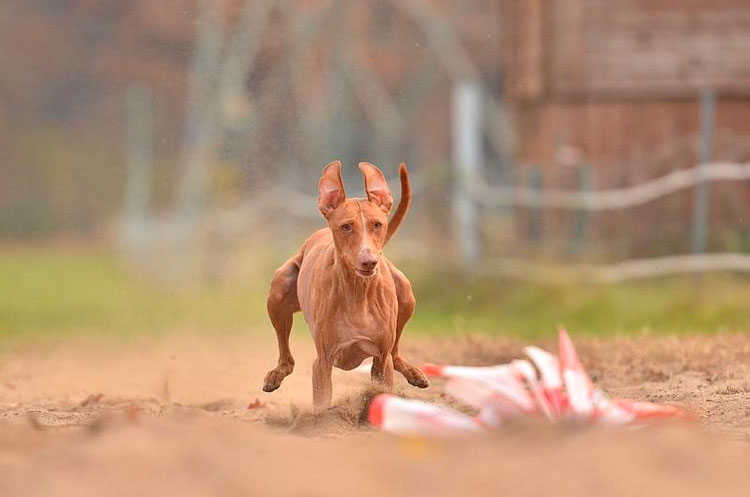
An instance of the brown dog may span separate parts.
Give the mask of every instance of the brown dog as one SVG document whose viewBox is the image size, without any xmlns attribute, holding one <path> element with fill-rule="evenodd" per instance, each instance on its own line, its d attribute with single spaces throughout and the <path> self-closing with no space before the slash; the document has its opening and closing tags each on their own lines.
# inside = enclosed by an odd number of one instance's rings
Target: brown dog
<svg viewBox="0 0 750 497">
<path fill-rule="evenodd" d="M 331 374 L 333 366 L 346 370 L 356 368 L 366 357 L 373 357 L 371 377 L 389 387 L 393 385 L 393 369 L 399 371 L 410 384 L 423 388 L 430 384 L 424 374 L 400 356 L 398 346 L 403 327 L 414 312 L 415 302 L 409 281 L 382 253 L 382 249 L 398 228 L 408 211 L 411 195 L 408 174 L 404 165 L 400 165 L 401 201 L 390 223 L 386 220 L 394 201 L 383 173 L 375 166 L 365 162 L 358 164 L 365 181 L 366 199 L 354 198 L 347 200 L 340 173 L 341 163 L 335 160 L 327 165 L 319 182 L 318 206 L 329 226 L 314 232 L 304 243 L 299 252 L 278 269 L 273 276 L 267 302 L 268 312 L 278 338 L 279 358 L 276 368 L 266 374 L 263 388 L 267 393 L 276 390 L 284 378 L 293 371 L 294 361 L 289 346 L 289 337 L 294 313 L 301 309 L 311 330 L 318 356 L 313 366 L 313 400 L 316 411 L 330 406 L 332 394 Z"/>
</svg>

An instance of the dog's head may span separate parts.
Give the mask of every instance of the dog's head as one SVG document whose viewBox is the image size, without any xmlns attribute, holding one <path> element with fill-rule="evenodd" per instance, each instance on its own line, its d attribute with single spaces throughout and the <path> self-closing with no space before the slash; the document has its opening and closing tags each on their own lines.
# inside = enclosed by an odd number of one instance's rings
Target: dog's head
<svg viewBox="0 0 750 497">
<path fill-rule="evenodd" d="M 353 198 L 347 200 L 341 176 L 341 161 L 333 161 L 326 166 L 319 182 L 318 208 L 325 217 L 332 232 L 335 246 L 345 264 L 359 276 L 366 278 L 376 275 L 378 264 L 386 238 L 388 220 L 387 216 L 393 204 L 393 198 L 383 173 L 375 166 L 366 162 L 360 162 L 359 167 L 364 178 L 366 199 Z"/>
</svg>

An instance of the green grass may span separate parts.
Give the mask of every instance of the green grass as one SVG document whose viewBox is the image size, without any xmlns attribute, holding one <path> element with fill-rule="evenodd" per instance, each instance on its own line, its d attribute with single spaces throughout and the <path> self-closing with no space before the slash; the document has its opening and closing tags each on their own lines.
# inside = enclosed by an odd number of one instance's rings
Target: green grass
<svg viewBox="0 0 750 497">
<path fill-rule="evenodd" d="M 184 328 L 211 333 L 244 328 L 257 328 L 265 308 L 264 295 L 257 289 L 233 286 L 182 290 L 170 286 L 155 284 L 135 275 L 119 262 L 114 255 L 104 252 L 33 249 L 27 250 L 0 251 L 0 338 L 59 336 L 72 333 L 93 333 L 107 335 L 129 335 L 135 333 L 160 333 L 178 328 Z"/>
<path fill-rule="evenodd" d="M 640 332 L 646 329 L 656 333 L 750 331 L 750 278 L 726 275 L 708 275 L 698 284 L 691 278 L 674 278 L 615 285 L 532 284 L 500 279 L 467 279 L 456 272 L 428 270 L 405 266 L 404 270 L 411 277 L 418 300 L 417 312 L 408 325 L 409 333 L 431 334 L 480 333 L 533 337 L 552 333 L 558 324 L 563 324 L 577 334 L 601 335 Z M 108 336 L 128 336 L 185 330 L 209 333 L 272 333 L 265 314 L 265 294 L 272 267 L 267 268 L 256 281 L 181 289 L 151 282 L 132 273 L 112 254 L 105 251 L 59 250 L 48 248 L 17 249 L 0 249 L 0 339 L 63 337 L 71 334 L 86 333 Z M 305 329 L 298 317 L 296 328 Z"/>
<path fill-rule="evenodd" d="M 416 328 L 441 330 L 446 332 L 470 330 L 489 333 L 507 333 L 523 336 L 540 336 L 553 333 L 560 324 L 578 334 L 607 335 L 648 331 L 655 333 L 712 333 L 722 331 L 750 331 L 750 278 L 730 275 L 706 275 L 698 282 L 690 277 L 677 277 L 610 285 L 552 283 L 536 284 L 517 281 L 490 279 L 465 280 L 457 276 L 435 276 L 417 280 L 415 292 L 420 296 L 419 313 L 414 317 Z"/>
</svg>

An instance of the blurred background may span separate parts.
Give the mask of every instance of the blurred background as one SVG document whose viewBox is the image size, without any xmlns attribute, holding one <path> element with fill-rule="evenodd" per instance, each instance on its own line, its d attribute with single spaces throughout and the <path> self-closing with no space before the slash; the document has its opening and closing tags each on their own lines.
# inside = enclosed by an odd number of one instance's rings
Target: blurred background
<svg viewBox="0 0 750 497">
<path fill-rule="evenodd" d="M 325 163 L 340 158 L 349 196 L 363 192 L 356 163 L 364 159 L 381 166 L 398 198 L 397 165 L 406 161 L 415 187 L 412 211 L 387 253 L 413 281 L 419 308 L 409 327 L 419 333 L 547 334 L 560 322 L 580 333 L 748 331 L 750 321 L 750 4 L 742 0 L 396 0 L 392 1 L 290 0 L 5 0 L 0 11 L 0 338 L 61 337 L 78 332 L 121 335 L 177 331 L 273 333 L 265 315 L 265 294 L 271 274 L 323 220 L 316 208 L 317 180 Z"/>
</svg>

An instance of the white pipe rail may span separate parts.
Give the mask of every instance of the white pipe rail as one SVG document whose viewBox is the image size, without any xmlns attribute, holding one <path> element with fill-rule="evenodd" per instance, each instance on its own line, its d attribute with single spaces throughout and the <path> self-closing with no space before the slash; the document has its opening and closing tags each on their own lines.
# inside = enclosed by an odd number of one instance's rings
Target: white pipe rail
<svg viewBox="0 0 750 497">
<path fill-rule="evenodd" d="M 506 187 L 488 186 L 479 176 L 467 177 L 467 189 L 476 202 L 488 207 L 508 207 L 513 206 L 593 211 L 622 209 L 644 204 L 677 191 L 695 186 L 703 182 L 724 181 L 737 181 L 750 180 L 750 164 L 739 164 L 723 162 L 715 162 L 690 169 L 675 171 L 654 180 L 630 187 L 595 191 L 579 191 L 548 189 L 536 189 L 525 187 Z"/>
<path fill-rule="evenodd" d="M 695 254 L 626 260 L 618 263 L 597 265 L 562 265 L 535 263 L 520 259 L 488 259 L 482 263 L 481 273 L 532 281 L 548 281 L 557 279 L 567 281 L 577 281 L 612 284 L 632 280 L 644 279 L 683 274 L 692 274 L 721 271 L 750 273 L 750 254 L 728 253 L 714 253 L 712 254 Z"/>
<path fill-rule="evenodd" d="M 750 272 L 750 255 L 735 253 L 714 253 L 712 254 L 697 254 L 668 256 L 655 258 L 626 260 L 617 264 L 606 266 L 598 266 L 596 276 L 599 281 L 607 283 L 614 283 L 628 280 L 648 278 L 679 274 L 689 274 L 721 271 L 738 272 Z"/>
</svg>

